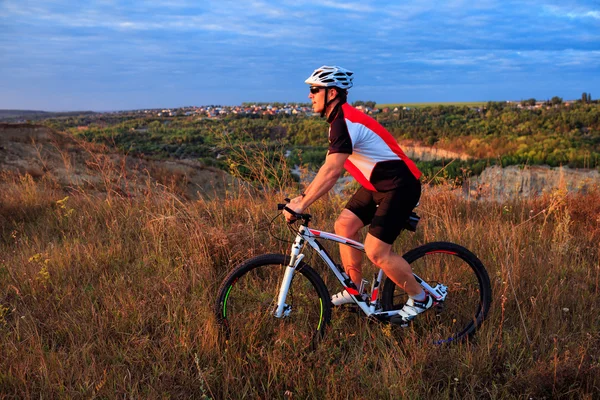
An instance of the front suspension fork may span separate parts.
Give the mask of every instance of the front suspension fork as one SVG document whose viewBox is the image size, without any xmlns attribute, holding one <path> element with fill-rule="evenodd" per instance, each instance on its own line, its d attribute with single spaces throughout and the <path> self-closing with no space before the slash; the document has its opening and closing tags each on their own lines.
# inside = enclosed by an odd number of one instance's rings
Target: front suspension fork
<svg viewBox="0 0 600 400">
<path fill-rule="evenodd" d="M 278 318 L 287 317 L 291 311 L 291 307 L 285 303 L 296 269 L 304 257 L 304 254 L 300 254 L 300 251 L 304 243 L 304 239 L 299 235 L 298 235 L 292 247 L 290 263 L 286 268 L 280 288 L 276 307 L 273 315 Z"/>
</svg>

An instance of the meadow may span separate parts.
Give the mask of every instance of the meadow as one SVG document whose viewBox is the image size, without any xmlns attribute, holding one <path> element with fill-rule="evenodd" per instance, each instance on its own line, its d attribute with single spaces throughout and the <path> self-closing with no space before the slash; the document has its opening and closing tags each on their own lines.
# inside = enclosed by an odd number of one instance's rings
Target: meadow
<svg viewBox="0 0 600 400">
<path fill-rule="evenodd" d="M 326 336 L 314 352 L 242 350 L 240 343 L 223 343 L 212 312 L 216 289 L 227 272 L 242 260 L 261 253 L 286 251 L 287 246 L 269 235 L 270 220 L 276 215 L 275 204 L 297 189 L 288 181 L 273 187 L 229 186 L 223 197 L 201 192 L 196 200 L 182 199 L 175 188 L 142 179 L 126 184 L 106 178 L 102 188 L 62 187 L 49 175 L 37 177 L 2 174 L 0 185 L 0 397 L 5 398 L 352 398 L 576 398 L 591 399 L 600 397 L 600 191 L 576 195 L 560 190 L 535 199 L 521 199 L 506 203 L 468 201 L 444 185 L 425 187 L 419 211 L 422 219 L 416 234 L 405 233 L 394 245 L 399 252 L 432 240 L 454 241 L 474 251 L 487 267 L 492 282 L 493 300 L 490 316 L 472 341 L 450 346 L 434 346 L 411 330 L 369 323 L 355 314 L 335 314 Z M 345 203 L 343 197 L 332 196 L 311 206 L 315 226 L 331 231 L 335 215 Z M 287 230 L 280 218 L 271 226 L 276 236 L 285 237 Z M 325 274 L 323 265 L 312 265 Z"/>
</svg>

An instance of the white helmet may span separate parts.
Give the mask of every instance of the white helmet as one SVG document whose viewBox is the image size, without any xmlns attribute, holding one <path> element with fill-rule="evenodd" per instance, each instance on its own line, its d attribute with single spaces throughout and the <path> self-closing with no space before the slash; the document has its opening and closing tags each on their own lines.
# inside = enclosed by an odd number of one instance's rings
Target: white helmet
<svg viewBox="0 0 600 400">
<path fill-rule="evenodd" d="M 329 87 L 337 87 L 343 89 L 347 89 L 352 88 L 353 72 L 338 66 L 322 66 L 314 71 L 311 75 L 305 82 L 310 85 Z"/>
</svg>

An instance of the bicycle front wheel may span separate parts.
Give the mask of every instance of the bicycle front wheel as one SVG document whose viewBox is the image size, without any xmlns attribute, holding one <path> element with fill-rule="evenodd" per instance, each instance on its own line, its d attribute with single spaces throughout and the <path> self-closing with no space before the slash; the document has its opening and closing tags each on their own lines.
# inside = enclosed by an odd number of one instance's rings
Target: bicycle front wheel
<svg viewBox="0 0 600 400">
<path fill-rule="evenodd" d="M 439 302 L 431 309 L 417 316 L 412 325 L 419 335 L 430 337 L 434 343 L 440 344 L 454 342 L 466 339 L 474 333 L 484 321 L 489 310 L 492 298 L 489 276 L 482 263 L 472 252 L 461 246 L 446 242 L 433 242 L 414 249 L 408 252 L 403 256 L 412 267 L 413 273 L 434 288 L 439 288 L 446 293 L 445 300 Z M 408 297 L 402 288 L 396 286 L 394 282 L 387 278 L 384 284 L 382 295 L 382 304 L 384 311 L 401 309 Z"/>
<path fill-rule="evenodd" d="M 308 265 L 302 262 L 297 267 L 285 301 L 286 307 L 283 317 L 277 318 L 274 314 L 283 277 L 290 258 L 280 254 L 268 254 L 253 258 L 236 267 L 224 280 L 218 292 L 216 308 L 216 318 L 229 342 L 241 345 L 249 352 L 261 352 L 266 349 L 270 351 L 279 348 L 286 351 L 310 348 L 322 337 L 331 317 L 330 295 L 320 276 Z"/>
</svg>

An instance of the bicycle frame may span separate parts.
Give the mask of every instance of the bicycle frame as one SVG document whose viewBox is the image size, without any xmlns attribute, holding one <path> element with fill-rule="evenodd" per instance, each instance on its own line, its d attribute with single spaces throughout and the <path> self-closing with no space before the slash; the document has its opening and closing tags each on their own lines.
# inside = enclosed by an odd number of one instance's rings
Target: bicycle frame
<svg viewBox="0 0 600 400">
<path fill-rule="evenodd" d="M 362 252 L 366 251 L 362 243 L 331 233 L 310 228 L 301 224 L 291 249 L 290 262 L 286 269 L 280 288 L 277 305 L 274 315 L 278 318 L 286 317 L 290 310 L 285 301 L 296 269 L 304 257 L 302 251 L 306 244 L 312 247 L 331 270 L 347 292 L 352 295 L 354 301 L 367 317 L 372 317 L 386 320 L 399 313 L 399 310 L 382 311 L 379 305 L 379 287 L 385 275 L 381 269 L 372 283 L 372 288 L 365 298 L 350 278 L 344 271 L 341 266 L 336 265 L 325 249 L 319 242 L 317 238 L 331 241 L 346 245 Z M 444 301 L 446 294 L 433 288 L 429 284 L 413 273 L 418 283 L 438 302 Z"/>
</svg>

